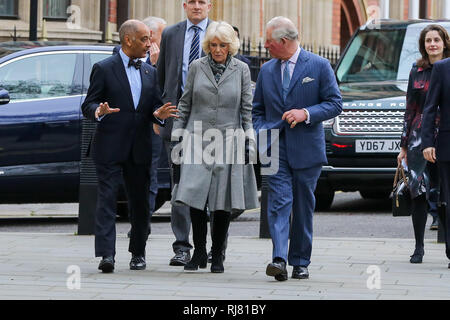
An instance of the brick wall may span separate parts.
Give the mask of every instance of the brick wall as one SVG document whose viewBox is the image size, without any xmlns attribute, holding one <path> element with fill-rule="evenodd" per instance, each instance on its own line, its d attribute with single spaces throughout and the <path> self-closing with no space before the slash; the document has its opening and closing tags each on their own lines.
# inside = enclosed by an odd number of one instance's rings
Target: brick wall
<svg viewBox="0 0 450 320">
<path fill-rule="evenodd" d="M 109 22 L 117 24 L 117 0 L 109 0 L 109 16 L 108 20 Z"/>
<path fill-rule="evenodd" d="M 403 18 L 404 20 L 408 20 L 409 14 L 409 0 L 404 0 L 404 4 L 403 6 L 404 10 L 402 11 L 404 11 Z"/>
<path fill-rule="evenodd" d="M 332 44 L 335 45 L 340 45 L 341 25 L 341 0 L 333 0 L 333 11 L 332 15 L 333 17 L 333 21 L 332 26 L 333 24 L 332 31 Z"/>
</svg>

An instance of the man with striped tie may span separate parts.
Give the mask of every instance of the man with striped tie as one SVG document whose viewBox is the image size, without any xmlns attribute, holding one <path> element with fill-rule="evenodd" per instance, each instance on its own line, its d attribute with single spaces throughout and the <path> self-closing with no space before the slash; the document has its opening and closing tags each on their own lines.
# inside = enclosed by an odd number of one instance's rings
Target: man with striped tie
<svg viewBox="0 0 450 320">
<path fill-rule="evenodd" d="M 182 95 L 190 63 L 204 55 L 201 48 L 201 43 L 205 35 L 208 26 L 210 22 L 208 15 L 212 7 L 211 0 L 184 0 L 183 5 L 187 18 L 187 20 L 166 28 L 163 33 L 161 42 L 159 59 L 157 64 L 159 83 L 162 93 L 162 100 L 177 105 Z M 175 255 L 170 261 L 170 266 L 183 266 L 190 261 L 190 250 L 192 247 L 189 242 L 190 224 L 190 212 L 188 206 L 172 206 L 171 219 L 171 224 L 176 240 L 173 244 L 173 248 Z M 160 136 L 162 137 L 168 156 L 169 161 L 171 162 L 170 141 L 173 122 L 167 121 L 166 126 L 160 130 Z M 173 170 L 171 170 L 172 184 L 173 186 Z"/>
</svg>

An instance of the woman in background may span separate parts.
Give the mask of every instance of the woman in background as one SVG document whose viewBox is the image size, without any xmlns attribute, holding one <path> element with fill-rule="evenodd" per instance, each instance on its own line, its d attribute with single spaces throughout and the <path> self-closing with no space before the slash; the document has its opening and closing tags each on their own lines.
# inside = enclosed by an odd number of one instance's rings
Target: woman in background
<svg viewBox="0 0 450 320">
<path fill-rule="evenodd" d="M 425 160 L 422 153 L 421 129 L 422 127 L 422 115 L 434 63 L 450 56 L 450 40 L 447 31 L 440 25 L 433 24 L 428 26 L 421 32 L 419 40 L 419 49 L 422 56 L 413 66 L 410 74 L 407 93 L 407 101 L 404 122 L 404 128 L 401 141 L 401 151 L 397 158 L 399 166 L 404 160 L 407 165 L 409 174 L 409 185 L 412 202 L 412 219 L 416 244 L 415 245 L 415 250 L 410 260 L 411 263 L 422 263 L 424 252 L 424 236 L 428 210 L 427 205 L 427 199 L 433 203 L 437 203 L 438 199 L 439 181 L 437 166 L 434 164 Z"/>
</svg>

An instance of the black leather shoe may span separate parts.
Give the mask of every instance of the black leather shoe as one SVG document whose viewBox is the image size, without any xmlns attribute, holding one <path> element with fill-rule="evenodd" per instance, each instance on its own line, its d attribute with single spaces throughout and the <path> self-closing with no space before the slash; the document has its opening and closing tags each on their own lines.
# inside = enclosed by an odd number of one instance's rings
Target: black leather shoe
<svg viewBox="0 0 450 320">
<path fill-rule="evenodd" d="M 141 255 L 132 255 L 132 257 L 130 263 L 130 270 L 144 270 L 146 269 L 146 265 L 145 256 Z"/>
<path fill-rule="evenodd" d="M 103 257 L 98 267 L 98 269 L 102 271 L 104 273 L 112 273 L 114 270 L 114 265 L 115 261 L 113 257 L 114 256 L 106 256 L 108 257 Z"/>
<path fill-rule="evenodd" d="M 307 267 L 298 266 L 294 266 L 292 274 L 292 278 L 295 279 L 308 279 L 309 277 L 309 272 Z"/>
<path fill-rule="evenodd" d="M 288 280 L 288 275 L 286 267 L 286 263 L 283 261 L 274 261 L 267 266 L 266 271 L 266 275 L 276 277 L 274 278 L 278 281 L 284 281 Z"/>
<path fill-rule="evenodd" d="M 179 251 L 181 252 L 177 252 L 173 258 L 170 261 L 169 265 L 172 266 L 185 266 L 191 259 L 190 252 L 188 251 Z"/>
</svg>

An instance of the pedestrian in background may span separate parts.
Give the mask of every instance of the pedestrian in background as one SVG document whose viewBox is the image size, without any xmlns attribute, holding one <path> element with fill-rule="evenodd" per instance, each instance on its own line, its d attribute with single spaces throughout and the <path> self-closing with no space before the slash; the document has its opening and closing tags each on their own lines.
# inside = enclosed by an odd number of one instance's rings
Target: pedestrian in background
<svg viewBox="0 0 450 320">
<path fill-rule="evenodd" d="M 163 33 L 161 42 L 159 59 L 157 65 L 159 84 L 162 91 L 162 99 L 164 103 L 170 102 L 177 105 L 183 93 L 190 63 L 205 55 L 202 50 L 200 44 L 206 34 L 206 30 L 210 22 L 208 15 L 212 5 L 210 0 L 184 0 L 183 5 L 187 18 L 187 20 L 166 28 Z M 190 250 L 192 246 L 189 242 L 190 225 L 191 225 L 189 208 L 185 206 L 172 206 L 171 211 L 171 226 L 175 237 L 175 241 L 172 245 L 175 254 L 169 263 L 172 266 L 184 266 L 191 259 Z M 171 161 L 170 139 L 172 131 L 173 121 L 169 119 L 165 127 L 161 129 L 160 135 L 162 139 L 168 156 L 172 183 L 172 189 L 174 185 L 173 174 L 173 165 Z"/>
<path fill-rule="evenodd" d="M 183 129 L 194 135 L 200 134 L 194 131 L 196 121 L 202 125 L 202 138 L 207 130 L 213 129 L 220 133 L 220 137 L 215 137 L 214 146 L 231 146 L 227 130 L 250 130 L 249 152 L 256 155 L 255 142 L 251 117 L 252 103 L 252 94 L 250 72 L 246 64 L 233 57 L 238 51 L 240 43 L 231 25 L 225 22 L 212 22 L 208 28 L 202 47 L 207 56 L 191 63 L 183 95 L 178 105 L 180 116 L 174 123 L 172 141 L 178 141 L 176 129 Z M 173 189 L 173 204 L 181 203 L 189 206 L 193 232 L 194 252 L 192 259 L 183 269 L 188 270 L 196 270 L 207 266 L 206 238 L 207 234 L 207 205 L 214 218 L 211 231 L 212 243 L 212 259 L 211 272 L 216 273 L 224 272 L 222 251 L 230 223 L 232 210 L 245 210 L 259 207 L 255 173 L 252 165 L 231 161 L 229 159 L 236 159 L 240 146 L 244 154 L 245 145 L 233 144 L 238 147 L 227 148 L 220 156 L 217 151 L 209 149 L 211 141 L 203 141 L 203 145 L 200 144 L 201 150 L 194 150 L 192 154 L 209 154 L 214 160 L 212 164 L 203 159 L 202 164 L 182 163 L 179 184 Z"/>
<path fill-rule="evenodd" d="M 251 61 L 246 57 L 245 56 L 238 53 L 235 55 L 235 59 L 236 58 L 247 64 L 249 67 L 250 69 L 251 67 Z M 233 28 L 235 31 L 238 38 L 239 40 L 240 38 L 240 34 L 239 29 L 235 26 L 233 26 Z"/>
<path fill-rule="evenodd" d="M 433 223 L 437 224 L 437 205 L 439 194 L 439 176 L 436 164 L 427 161 L 423 158 L 421 133 L 422 127 L 422 115 L 427 94 L 429 90 L 432 70 L 435 63 L 450 56 L 450 43 L 447 31 L 440 25 L 432 24 L 423 29 L 419 38 L 419 50 L 422 56 L 413 66 L 410 73 L 406 99 L 406 109 L 404 119 L 404 127 L 401 140 L 401 151 L 397 158 L 399 166 L 404 160 L 408 169 L 408 184 L 412 200 L 412 208 L 411 212 L 415 239 L 415 250 L 409 262 L 414 263 L 422 263 L 424 254 L 424 238 L 428 208 L 428 203 L 431 202 L 430 209 L 434 210 Z"/>
<path fill-rule="evenodd" d="M 439 211 L 439 218 L 443 226 L 446 245 L 446 256 L 450 260 L 450 58 L 435 62 L 431 75 L 430 85 L 423 112 L 422 129 L 421 135 L 422 139 L 422 146 L 424 158 L 431 163 L 437 163 L 439 174 L 441 188 L 440 201 L 444 203 L 445 207 L 445 212 Z M 436 117 L 439 109 L 440 116 L 439 129 L 436 138 Z M 448 48 L 449 39 L 447 35 L 444 41 L 444 45 Z M 447 267 L 450 268 L 450 262 Z"/>
</svg>

